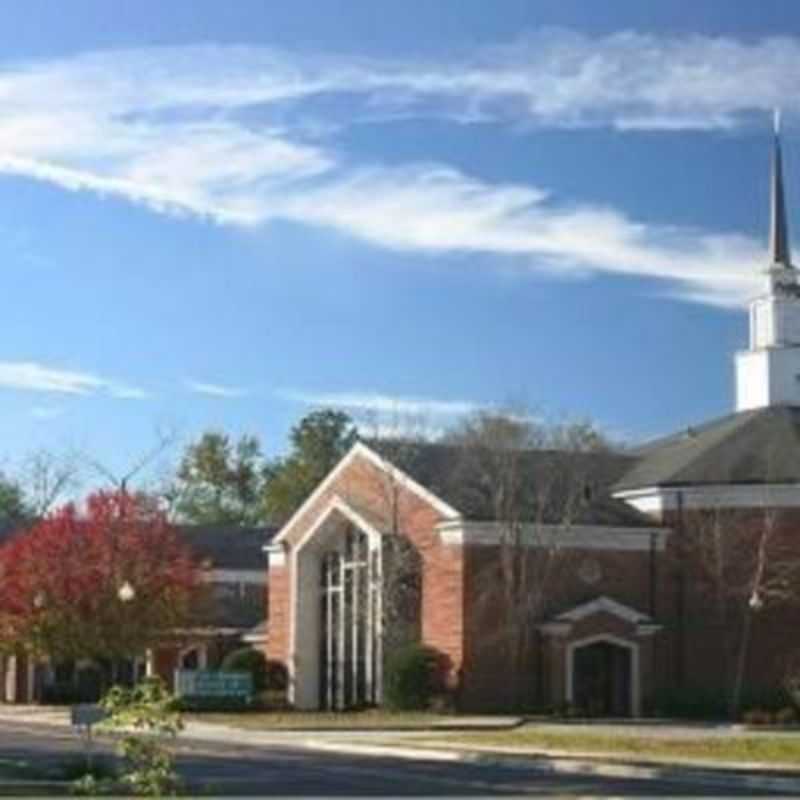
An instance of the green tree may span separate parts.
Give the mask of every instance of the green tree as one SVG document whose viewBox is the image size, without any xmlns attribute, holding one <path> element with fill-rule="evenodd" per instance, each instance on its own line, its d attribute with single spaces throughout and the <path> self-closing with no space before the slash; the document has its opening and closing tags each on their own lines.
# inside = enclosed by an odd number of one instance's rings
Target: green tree
<svg viewBox="0 0 800 800">
<path fill-rule="evenodd" d="M 0 524 L 14 523 L 30 516 L 31 510 L 26 500 L 25 494 L 20 484 L 0 473 Z"/>
<path fill-rule="evenodd" d="M 291 451 L 285 458 L 275 460 L 268 464 L 265 473 L 264 508 L 268 519 L 277 525 L 285 522 L 350 448 L 356 440 L 356 429 L 350 416 L 344 412 L 327 409 L 311 412 L 293 427 L 290 435 Z"/>
<path fill-rule="evenodd" d="M 235 442 L 226 434 L 209 430 L 188 447 L 179 466 L 176 482 L 171 492 L 176 516 L 182 521 L 197 524 L 221 524 L 256 525 L 263 522 L 263 505 L 264 467 L 259 440 L 256 436 L 245 435 Z"/>
</svg>

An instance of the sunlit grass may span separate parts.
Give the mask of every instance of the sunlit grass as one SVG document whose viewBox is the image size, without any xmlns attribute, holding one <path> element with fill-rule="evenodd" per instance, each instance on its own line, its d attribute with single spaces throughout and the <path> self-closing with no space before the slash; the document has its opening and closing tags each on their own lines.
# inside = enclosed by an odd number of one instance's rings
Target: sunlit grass
<svg viewBox="0 0 800 800">
<path fill-rule="evenodd" d="M 796 766 L 800 772 L 800 731 L 796 735 L 782 735 L 712 736 L 701 738 L 673 738 L 620 734 L 613 735 L 584 732 L 554 732 L 519 729 L 519 730 L 448 734 L 446 744 L 484 747 L 521 748 L 591 754 L 605 754 L 659 759 L 664 761 L 681 760 L 741 762 L 757 762 Z M 424 744 L 441 745 L 442 741 L 424 740 Z"/>
<path fill-rule="evenodd" d="M 191 713 L 185 715 L 187 719 L 228 725 L 251 730 L 292 729 L 394 729 L 426 727 L 448 718 L 438 714 L 423 712 L 390 712 L 379 709 L 369 709 L 363 711 L 329 712 L 280 711 L 235 713 Z"/>
</svg>

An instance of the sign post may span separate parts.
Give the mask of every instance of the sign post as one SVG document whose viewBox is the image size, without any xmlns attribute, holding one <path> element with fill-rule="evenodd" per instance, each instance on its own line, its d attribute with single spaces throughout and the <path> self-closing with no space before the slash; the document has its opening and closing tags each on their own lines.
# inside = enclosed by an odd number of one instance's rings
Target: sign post
<svg viewBox="0 0 800 800">
<path fill-rule="evenodd" d="M 71 707 L 71 722 L 72 726 L 78 728 L 82 731 L 84 742 L 84 748 L 87 773 L 90 773 L 92 768 L 93 748 L 93 733 L 92 729 L 94 725 L 104 720 L 107 716 L 107 712 L 98 705 L 94 704 L 79 704 Z"/>
</svg>

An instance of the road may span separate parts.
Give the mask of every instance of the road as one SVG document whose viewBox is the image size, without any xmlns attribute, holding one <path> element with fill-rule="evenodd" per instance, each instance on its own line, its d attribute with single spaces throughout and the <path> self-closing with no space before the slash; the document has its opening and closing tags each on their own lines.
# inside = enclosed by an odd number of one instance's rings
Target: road
<svg viewBox="0 0 800 800">
<path fill-rule="evenodd" d="M 730 791 L 657 780 L 645 781 L 612 779 L 595 776 L 548 775 L 534 768 L 526 768 L 353 756 L 282 746 L 259 747 L 220 743 L 184 742 L 178 746 L 178 765 L 182 774 L 194 788 L 218 795 L 349 796 L 389 796 L 504 795 L 653 796 L 734 795 Z M 1 722 L 0 727 L 0 759 L 20 759 L 36 764 L 57 763 L 82 752 L 80 742 L 70 732 L 44 726 Z M 751 797 L 753 791 L 739 793 Z"/>
</svg>

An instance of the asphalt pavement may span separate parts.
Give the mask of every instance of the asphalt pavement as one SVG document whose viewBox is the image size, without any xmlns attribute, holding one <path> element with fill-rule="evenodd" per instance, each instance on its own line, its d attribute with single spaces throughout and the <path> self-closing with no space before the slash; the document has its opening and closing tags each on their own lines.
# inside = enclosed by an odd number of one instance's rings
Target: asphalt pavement
<svg viewBox="0 0 800 800">
<path fill-rule="evenodd" d="M 536 767 L 511 766 L 356 756 L 280 745 L 257 746 L 193 740 L 177 744 L 177 760 L 179 771 L 193 789 L 215 795 L 344 796 L 532 796 L 556 794 L 562 796 L 720 796 L 719 789 L 664 780 L 630 780 L 588 775 L 556 775 Z M 81 740 L 70 731 L 32 724 L 27 725 L 2 721 L 0 725 L 0 759 L 20 759 L 46 767 L 82 753 Z M 738 792 L 726 790 L 725 795 L 753 796 L 753 790 Z M 110 745 L 107 741 L 99 746 L 106 754 L 110 754 Z"/>
</svg>

